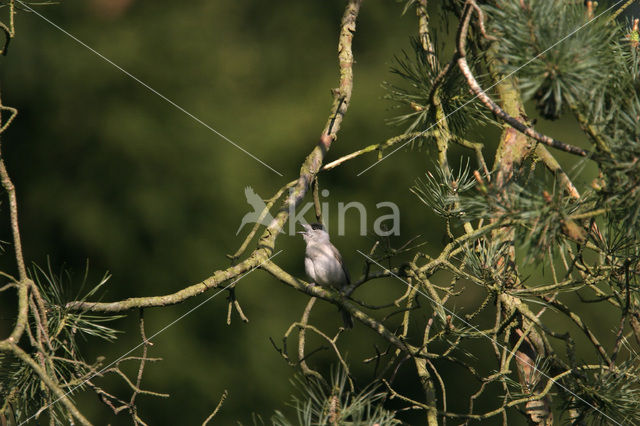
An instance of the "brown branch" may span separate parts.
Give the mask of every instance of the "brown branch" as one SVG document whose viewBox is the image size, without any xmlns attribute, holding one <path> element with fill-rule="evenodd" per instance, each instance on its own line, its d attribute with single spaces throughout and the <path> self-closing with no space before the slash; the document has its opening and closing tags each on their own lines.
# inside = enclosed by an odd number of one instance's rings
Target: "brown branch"
<svg viewBox="0 0 640 426">
<path fill-rule="evenodd" d="M 436 403 L 435 387 L 427 366 L 427 359 L 415 358 L 414 361 L 419 380 L 425 394 L 426 401 L 425 408 L 427 412 L 427 422 L 428 426 L 438 426 L 438 422 L 437 417 L 438 411 Z"/>
<path fill-rule="evenodd" d="M 481 414 L 468 414 L 446 413 L 440 413 L 440 414 L 450 418 L 456 418 L 482 420 L 489 418 L 501 413 L 507 408 L 515 406 L 524 403 L 538 400 L 547 396 L 552 387 L 559 379 L 572 373 L 572 370 L 568 370 L 551 378 L 540 392 L 534 393 L 528 397 L 524 397 L 513 400 L 494 410 Z"/>
<path fill-rule="evenodd" d="M 422 136 L 428 135 L 431 133 L 419 132 L 412 132 L 390 138 L 384 142 L 377 144 L 373 144 L 361 149 L 346 155 L 323 166 L 321 170 L 326 171 L 330 170 L 344 163 L 367 153 L 375 151 L 381 152 L 386 149 L 406 140 L 410 141 Z"/>
<path fill-rule="evenodd" d="M 541 298 L 572 320 L 583 332 L 592 344 L 602 358 L 606 365 L 611 365 L 611 360 L 604 348 L 593 333 L 586 325 L 579 316 L 563 303 L 545 296 L 541 296 Z"/>
<path fill-rule="evenodd" d="M 231 325 L 231 317 L 234 307 L 241 319 L 244 323 L 248 323 L 249 320 L 244 313 L 237 299 L 235 292 L 235 288 L 232 287 L 228 290 L 229 294 L 227 298 L 228 302 L 227 325 Z"/>
<path fill-rule="evenodd" d="M 1 22 L 0 23 L 0 29 L 4 32 L 5 40 L 2 48 L 0 52 L 3 56 L 6 56 L 8 52 L 8 48 L 11 40 L 15 35 L 15 27 L 14 23 L 15 11 L 15 0 L 9 0 L 8 4 L 9 8 L 9 26 Z"/>
<path fill-rule="evenodd" d="M 135 388 L 140 389 L 141 384 L 142 376 L 147 358 L 148 347 L 153 344 L 149 341 L 148 341 L 145 333 L 144 324 L 144 310 L 140 308 L 139 315 L 139 325 L 140 333 L 143 344 L 143 352 L 141 357 L 137 376 Z M 129 402 L 130 407 L 134 408 L 135 399 L 138 394 L 137 390 L 134 391 Z"/>
<path fill-rule="evenodd" d="M 491 99 L 481 87 L 472 72 L 466 60 L 466 40 L 468 33 L 469 22 L 473 11 L 475 8 L 471 6 L 467 6 L 457 35 L 457 63 L 471 90 L 494 115 L 504 121 L 515 129 L 543 144 L 574 154 L 582 156 L 589 156 L 590 152 L 578 147 L 564 143 L 536 131 L 510 115 L 499 106 L 496 102 Z"/>
<path fill-rule="evenodd" d="M 582 130 L 589 135 L 589 136 L 593 141 L 598 149 L 607 156 L 610 157 L 612 156 L 611 150 L 606 142 L 603 137 L 592 122 L 579 111 L 578 107 L 574 103 L 570 103 L 569 106 L 574 115 L 578 121 Z"/>
<path fill-rule="evenodd" d="M 418 0 L 416 7 L 416 13 L 419 19 L 419 35 L 423 50 L 427 53 L 427 61 L 433 72 L 436 72 L 440 67 L 436 54 L 434 46 L 431 40 L 429 29 L 429 16 L 427 10 L 427 0 Z"/>
<path fill-rule="evenodd" d="M 121 411 L 123 406 L 126 407 L 126 402 L 107 392 L 98 386 L 93 383 L 89 379 L 86 383 L 96 394 L 100 400 L 106 405 L 117 415 Z M 113 402 L 120 404 L 120 407 L 116 407 Z"/>
<path fill-rule="evenodd" d="M 6 291 L 7 290 L 11 288 L 17 288 L 19 287 L 17 283 L 16 282 L 12 282 L 0 287 L 0 292 Z"/>
<path fill-rule="evenodd" d="M 71 302 L 66 305 L 68 309 L 84 311 L 99 312 L 120 312 L 138 308 L 156 307 L 173 305 L 205 292 L 206 290 L 219 288 L 227 281 L 237 277 L 246 272 L 256 267 L 267 258 L 268 249 L 257 249 L 248 259 L 236 265 L 220 271 L 216 271 L 214 275 L 197 284 L 192 285 L 172 294 L 160 296 L 143 297 L 129 298 L 121 301 L 111 302 L 91 302 L 77 301 Z"/>
<path fill-rule="evenodd" d="M 2 111 L 6 111 L 10 112 L 10 116 L 6 121 L 5 123 L 0 126 L 0 134 L 4 132 L 6 130 L 16 117 L 18 113 L 18 110 L 12 107 L 4 106 L 5 105 L 0 105 L 0 110 Z"/>
<path fill-rule="evenodd" d="M 282 282 L 301 292 L 326 300 L 348 311 L 353 317 L 373 330 L 379 335 L 405 353 L 416 353 L 417 348 L 405 342 L 379 322 L 358 309 L 350 302 L 346 300 L 337 293 L 319 286 L 312 286 L 294 277 L 272 262 L 267 262 L 261 267 L 277 279 Z M 423 356 L 428 356 L 428 354 L 420 354 Z"/>
<path fill-rule="evenodd" d="M 438 151 L 438 161 L 441 167 L 446 168 L 447 164 L 447 153 L 449 146 L 449 142 L 452 138 L 442 103 L 438 93 L 441 80 L 437 78 L 432 88 L 429 100 L 434 109 L 436 121 L 434 131 L 433 131 Z M 419 0 L 416 6 L 416 13 L 419 19 L 418 30 L 422 47 L 427 56 L 427 62 L 434 75 L 441 67 L 437 57 L 435 47 L 432 42 L 430 35 L 429 24 L 429 17 L 427 9 L 427 0 Z M 446 67 L 450 69 L 449 63 Z"/>
<path fill-rule="evenodd" d="M 353 86 L 353 61 L 352 44 L 353 36 L 356 30 L 356 21 L 362 1 L 363 0 L 349 0 L 342 19 L 338 47 L 338 57 L 340 73 L 340 81 L 338 89 L 335 90 L 333 111 L 335 111 L 335 116 L 329 119 L 325 128 L 323 135 L 330 137 L 329 141 L 323 141 L 325 144 L 335 140 L 338 131 L 339 131 L 343 117 L 349 107 Z"/>
<path fill-rule="evenodd" d="M 475 151 L 478 163 L 481 167 L 485 175 L 488 180 L 490 179 L 490 173 L 482 153 L 482 150 L 484 146 L 482 143 L 477 142 L 473 142 L 458 136 L 452 135 L 454 142 L 463 147 L 471 149 Z"/>
<path fill-rule="evenodd" d="M 294 323 L 293 325 L 301 328 L 301 332 L 304 330 L 308 329 L 314 332 L 319 336 L 323 338 L 331 347 L 336 355 L 340 364 L 344 370 L 348 379 L 351 391 L 354 392 L 355 386 L 351 377 L 350 372 L 348 365 L 344 359 L 337 346 L 336 342 L 341 332 L 340 330 L 333 338 L 331 338 L 316 327 L 312 325 L 300 323 Z M 306 374 L 314 376 L 319 377 L 324 381 L 324 379 L 315 371 L 309 368 Z M 300 362 L 300 366 L 307 359 L 303 357 Z"/>
<path fill-rule="evenodd" d="M 420 266 L 417 272 L 424 273 L 432 272 L 433 271 L 440 266 L 445 264 L 449 258 L 454 256 L 462 251 L 464 247 L 464 242 L 471 241 L 499 228 L 507 228 L 513 225 L 508 222 L 501 223 L 496 221 L 475 229 L 472 233 L 464 234 L 445 246 L 438 257 L 430 260 L 424 265 Z"/>
<path fill-rule="evenodd" d="M 508 114 L 485 93 L 478 83 L 469 67 L 465 57 L 459 57 L 458 64 L 462 73 L 465 77 L 469 86 L 474 93 L 485 105 L 489 109 L 498 117 L 520 132 L 546 145 L 563 151 L 585 157 L 590 155 L 590 152 L 581 148 L 562 142 L 538 132 Z"/>
<path fill-rule="evenodd" d="M 307 376 L 312 376 L 323 379 L 322 375 L 309 367 L 306 362 L 305 355 L 306 331 L 307 326 L 311 310 L 315 304 L 316 298 L 311 297 L 304 310 L 300 323 L 300 329 L 298 335 L 298 361 L 304 375 Z"/>
<path fill-rule="evenodd" d="M 206 426 L 210 420 L 212 420 L 218 412 L 226 399 L 228 395 L 228 391 L 225 389 L 216 407 L 212 413 L 208 416 L 202 424 L 202 426 Z"/>
<path fill-rule="evenodd" d="M 445 384 L 443 379 L 433 364 L 430 360 L 427 360 L 427 365 L 428 365 L 435 376 L 440 386 L 441 395 L 442 401 L 443 411 L 447 411 L 447 394 Z"/>
<path fill-rule="evenodd" d="M 405 396 L 394 390 L 386 379 L 382 379 L 382 381 L 385 385 L 391 394 L 390 399 L 398 398 L 415 406 L 415 408 L 427 410 L 431 409 L 425 404 Z"/>
<path fill-rule="evenodd" d="M 319 183 L 317 174 L 313 182 L 313 189 L 312 194 L 315 214 L 317 223 L 323 223 L 322 217 L 322 213 L 321 204 L 319 197 Z"/>
<path fill-rule="evenodd" d="M 548 169 L 555 175 L 557 179 L 571 197 L 577 199 L 581 198 L 579 192 L 553 155 L 542 145 L 538 145 L 536 148 L 536 154 L 543 162 Z"/>
<path fill-rule="evenodd" d="M 53 351 L 51 340 L 47 327 L 44 325 L 48 324 L 47 313 L 47 308 L 44 300 L 41 295 L 39 290 L 33 281 L 29 280 L 28 283 L 31 290 L 29 297 L 34 299 L 34 305 L 35 305 L 32 309 L 34 316 L 39 323 L 40 330 L 44 337 L 44 339 L 47 344 L 49 349 Z"/>
<path fill-rule="evenodd" d="M 122 378 L 126 384 L 130 387 L 135 394 L 142 394 L 160 397 L 167 398 L 170 396 L 169 394 L 156 392 L 142 389 L 136 386 L 131 380 L 119 367 L 110 368 L 101 372 L 100 374 L 110 373 L 114 373 Z M 127 403 L 127 406 L 130 410 L 131 408 L 130 404 Z"/>
<path fill-rule="evenodd" d="M 15 326 L 7 340 L 10 344 L 18 342 L 27 325 L 28 319 L 28 294 L 31 281 L 28 279 L 23 255 L 18 218 L 18 209 L 16 192 L 5 165 L 1 149 L 1 140 L 0 142 L 0 180 L 3 187 L 7 193 L 9 200 L 9 207 L 10 221 L 14 245 L 14 251 L 19 275 L 18 288 L 18 313 Z M 2 110 L 7 110 L 12 111 L 12 115 L 7 122 L 0 126 L 0 136 L 9 125 L 16 115 L 18 111 L 13 108 L 3 106 L 0 97 L 0 123 L 2 123 L 2 118 L 1 114 Z M 13 23 L 13 0 L 10 3 L 10 12 Z"/>
<path fill-rule="evenodd" d="M 614 13 L 610 15 L 609 20 L 609 21 L 614 22 L 618 15 L 621 13 L 635 2 L 635 0 L 627 0 L 624 4 L 617 9 Z"/>
<path fill-rule="evenodd" d="M 497 74 L 495 64 L 497 60 L 491 51 L 487 52 L 487 65 L 496 82 L 493 86 L 497 86 L 503 107 L 497 104 L 481 87 L 470 68 L 466 58 L 466 45 L 471 17 L 476 13 L 480 21 L 481 33 L 483 25 L 483 17 L 480 9 L 474 0 L 467 0 L 457 34 L 457 64 L 473 94 L 498 118 L 507 123 L 510 127 L 505 126 L 496 155 L 494 167 L 497 171 L 495 181 L 498 188 L 504 190 L 504 184 L 512 177 L 515 170 L 535 148 L 525 136 L 544 144 L 575 154 L 586 156 L 588 152 L 577 147 L 563 143 L 540 133 L 525 124 L 526 117 L 519 90 L 514 80 Z M 540 388 L 539 373 L 534 364 L 538 358 L 546 358 L 548 350 L 548 345 L 544 337 L 537 332 L 531 323 L 532 319 L 524 314 L 525 307 L 520 299 L 512 295 L 501 293 L 499 297 L 500 309 L 496 315 L 502 315 L 509 321 L 505 334 L 506 343 L 501 357 L 494 346 L 501 362 L 501 371 L 508 368 L 509 360 L 514 356 L 523 393 L 534 393 Z M 554 420 L 551 412 L 551 397 L 545 394 L 526 402 L 526 415 L 529 423 L 539 425 L 548 425 Z M 521 285 L 517 269 L 508 265 L 516 265 L 516 255 L 514 246 L 510 245 L 508 252 L 500 256 L 495 273 L 500 276 L 506 286 L 516 288 Z M 494 231 L 493 240 L 503 242 L 511 242 L 515 239 L 513 227 Z M 492 414 L 504 413 L 504 405 Z M 513 347 L 506 358 L 507 346 Z M 549 156 L 547 163 L 551 165 L 553 158 Z M 556 163 L 556 172 L 560 168 Z M 511 325 L 512 318 L 515 324 Z"/>
<path fill-rule="evenodd" d="M 0 144 L 0 179 L 3 187 L 7 193 L 9 200 L 9 208 L 15 255 L 19 274 L 20 281 L 23 281 L 27 279 L 26 269 L 23 254 L 18 219 L 18 208 L 16 192 L 13 183 L 10 178 L 5 165 Z M 0 127 L 0 133 L 2 133 L 8 126 L 17 113 L 15 109 L 3 106 L 0 99 L 0 107 L 3 111 L 9 109 L 14 111 L 9 120 Z"/>
</svg>

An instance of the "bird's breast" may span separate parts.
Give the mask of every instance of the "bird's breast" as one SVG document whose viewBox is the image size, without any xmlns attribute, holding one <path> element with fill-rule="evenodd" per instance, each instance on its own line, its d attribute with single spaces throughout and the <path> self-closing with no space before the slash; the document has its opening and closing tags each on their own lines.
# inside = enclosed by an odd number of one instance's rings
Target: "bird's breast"
<svg viewBox="0 0 640 426">
<path fill-rule="evenodd" d="M 323 286 L 332 286 L 338 288 L 343 287 L 347 282 L 343 267 L 336 257 L 330 247 L 323 245 L 311 245 L 307 247 L 305 261 L 305 269 L 310 278 L 317 284 Z"/>
</svg>

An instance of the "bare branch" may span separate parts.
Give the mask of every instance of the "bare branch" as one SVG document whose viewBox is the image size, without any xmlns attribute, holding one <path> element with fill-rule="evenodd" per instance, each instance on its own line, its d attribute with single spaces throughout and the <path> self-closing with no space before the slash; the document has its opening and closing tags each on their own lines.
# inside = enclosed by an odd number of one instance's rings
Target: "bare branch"
<svg viewBox="0 0 640 426">
<path fill-rule="evenodd" d="M 208 416 L 202 424 L 202 426 L 206 426 L 210 420 L 212 420 L 218 412 L 228 395 L 228 391 L 225 389 L 216 407 L 212 413 Z"/>
</svg>

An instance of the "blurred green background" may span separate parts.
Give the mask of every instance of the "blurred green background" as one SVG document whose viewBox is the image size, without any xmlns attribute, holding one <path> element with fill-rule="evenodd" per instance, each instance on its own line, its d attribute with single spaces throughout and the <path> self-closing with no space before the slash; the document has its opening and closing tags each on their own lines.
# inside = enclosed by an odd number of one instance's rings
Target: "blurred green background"
<svg viewBox="0 0 640 426">
<path fill-rule="evenodd" d="M 331 91 L 338 81 L 336 45 L 344 1 L 174 1 L 96 0 L 36 7 L 39 12 L 283 174 L 281 178 L 34 14 L 21 11 L 16 18 L 17 34 L 0 68 L 3 103 L 19 109 L 19 116 L 3 138 L 3 153 L 17 189 L 26 260 L 57 271 L 67 267 L 75 278 L 70 296 L 75 294 L 88 258 L 92 283 L 107 271 L 113 274 L 102 300 L 170 293 L 210 276 L 214 270 L 230 265 L 224 254 L 236 251 L 250 227 L 235 235 L 243 215 L 250 211 L 243 192 L 248 185 L 265 198 L 297 176 L 301 162 L 316 143 L 330 111 Z M 140 396 L 140 416 L 151 424 L 200 424 L 213 409 L 225 388 L 230 394 L 217 418 L 218 424 L 251 423 L 252 412 L 267 417 L 276 409 L 286 411 L 294 372 L 273 348 L 270 337 L 279 344 L 289 324 L 299 319 L 308 297 L 283 286 L 260 270 L 241 280 L 236 294 L 250 322 L 244 325 L 235 314 L 228 327 L 226 293 L 218 296 L 154 338 L 150 355 L 165 359 L 146 368 L 143 388 L 172 394 L 169 400 Z M 355 67 L 353 100 L 327 161 L 398 134 L 402 129 L 387 126 L 384 121 L 393 115 L 380 83 L 393 77 L 388 73 L 394 56 L 410 48 L 409 37 L 416 33 L 417 23 L 413 11 L 402 17 L 402 4 L 390 1 L 363 3 L 354 43 Z M 389 212 L 375 209 L 377 202 L 392 201 L 401 208 L 401 235 L 391 241 L 397 246 L 415 236 L 429 242 L 426 251 L 436 253 L 444 238 L 443 224 L 407 190 L 432 165 L 433 151 L 404 149 L 358 178 L 357 174 L 376 160 L 374 156 L 363 157 L 320 177 L 334 223 L 338 202 L 360 201 L 368 208 L 368 230 L 377 216 Z M 135 312 L 113 324 L 124 332 L 114 345 L 88 339 L 85 349 L 89 361 L 102 354 L 111 362 L 139 342 Z M 356 210 L 350 211 L 346 237 L 334 237 L 354 276 L 360 275 L 364 261 L 355 250 L 368 250 L 375 240 L 359 235 Z M 343 344 L 365 384 L 373 371 L 359 362 L 385 344 L 359 325 Z M 303 276 L 303 239 L 282 234 L 278 239 L 276 263 L 298 276 Z M 145 311 L 148 337 L 211 295 L 207 293 L 177 306 Z M 98 424 L 129 424 L 126 414 L 116 417 L 92 396 L 78 396 L 82 411 Z M 372 302 L 387 301 L 405 291 L 402 282 L 380 279 L 362 288 L 360 296 Z M 319 301 L 311 318 L 331 335 L 340 323 L 335 307 Z M 559 139 L 579 144 L 575 123 L 557 122 L 540 125 Z M 421 397 L 411 365 L 401 368 L 399 381 L 411 395 Z M 314 357 L 313 365 L 326 372 L 334 360 L 328 350 Z M 469 139 L 494 141 L 498 130 L 486 128 Z M 451 389 L 466 380 L 453 368 L 446 372 Z M 2 312 L 10 313 L 14 295 L 2 294 Z M 456 302 L 459 307 L 479 293 L 473 288 Z M 13 257 L 5 254 L 2 265 L 13 271 Z M 434 13 L 432 23 L 441 32 L 443 21 Z M 126 389 L 116 380 L 106 380 L 122 392 Z M 494 147 L 490 141 L 485 153 L 490 161 Z M 2 332 L 11 325 L 3 315 Z M 452 409 L 465 406 L 453 398 Z M 311 338 L 309 349 L 322 343 Z M 2 239 L 11 239 L 4 225 Z"/>
</svg>

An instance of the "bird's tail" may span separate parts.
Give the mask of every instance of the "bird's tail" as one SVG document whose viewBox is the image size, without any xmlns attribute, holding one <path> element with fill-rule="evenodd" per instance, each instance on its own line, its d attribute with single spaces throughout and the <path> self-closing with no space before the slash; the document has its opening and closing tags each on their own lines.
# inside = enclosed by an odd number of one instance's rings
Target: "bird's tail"
<svg viewBox="0 0 640 426">
<path fill-rule="evenodd" d="M 340 311 L 345 329 L 350 329 L 354 327 L 353 319 L 351 315 L 348 311 L 344 309 L 340 309 Z"/>
</svg>

